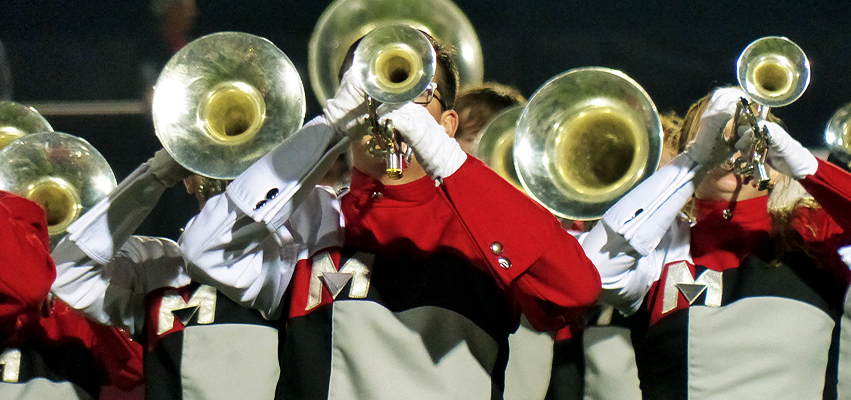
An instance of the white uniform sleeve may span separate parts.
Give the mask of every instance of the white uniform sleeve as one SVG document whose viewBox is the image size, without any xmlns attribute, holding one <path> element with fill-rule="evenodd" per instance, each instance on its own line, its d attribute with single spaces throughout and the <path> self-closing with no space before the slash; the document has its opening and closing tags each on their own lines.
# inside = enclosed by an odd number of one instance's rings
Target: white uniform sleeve
<svg viewBox="0 0 851 400">
<path fill-rule="evenodd" d="M 319 117 L 307 125 L 240 175 L 223 194 L 210 199 L 197 217 L 189 223 L 179 241 L 191 276 L 195 281 L 215 287 L 228 297 L 244 306 L 260 310 L 269 319 L 280 316 L 280 305 L 297 263 L 306 258 L 315 250 L 342 244 L 342 215 L 335 194 L 313 186 L 322 177 L 339 154 L 347 148 L 348 139 L 340 139 Z"/>
<path fill-rule="evenodd" d="M 601 221 L 587 234 L 582 236 L 580 241 L 587 255 L 597 268 L 601 276 L 603 291 L 603 300 L 615 307 L 624 314 L 631 314 L 637 310 L 650 287 L 659 278 L 665 257 L 655 249 L 665 247 L 662 242 L 669 230 L 674 226 L 680 211 L 694 193 L 694 180 L 697 164 L 686 156 L 681 155 L 632 190 L 605 213 Z"/>
<path fill-rule="evenodd" d="M 52 287 L 52 292 L 65 302 L 100 322 L 129 329 L 133 333 L 137 333 L 144 322 L 144 297 L 151 290 L 165 286 L 181 286 L 189 283 L 188 277 L 183 270 L 183 261 L 175 242 L 162 238 L 130 237 L 153 208 L 166 188 L 154 178 L 147 164 L 142 164 L 109 195 L 71 225 L 68 230 L 69 234 L 56 247 L 51 254 L 57 268 L 57 277 Z"/>
<path fill-rule="evenodd" d="M 151 291 L 161 287 L 179 287 L 187 285 L 190 281 L 183 268 L 183 259 L 175 242 L 165 238 L 159 238 L 132 236 L 124 244 L 118 253 L 106 263 L 97 263 L 66 237 L 52 252 L 57 268 L 57 278 L 52 288 L 52 292 L 72 307 L 79 310 L 91 318 L 102 323 L 127 329 L 133 335 L 141 333 L 145 319 L 145 296 Z"/>
</svg>

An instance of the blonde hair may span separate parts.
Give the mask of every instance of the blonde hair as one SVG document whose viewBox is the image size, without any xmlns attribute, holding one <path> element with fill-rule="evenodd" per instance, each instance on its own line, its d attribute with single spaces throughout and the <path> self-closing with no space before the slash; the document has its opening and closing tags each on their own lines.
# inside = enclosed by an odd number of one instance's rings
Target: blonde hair
<svg viewBox="0 0 851 400">
<path fill-rule="evenodd" d="M 795 218 L 803 209 L 814 210 L 820 207 L 812 197 L 796 180 L 781 174 L 769 190 L 768 207 L 768 212 L 771 219 L 771 229 L 770 234 L 773 240 L 774 246 L 772 265 L 779 265 L 786 256 L 795 251 L 799 251 L 814 259 L 812 250 L 794 225 Z M 715 89 L 692 105 L 683 119 L 683 125 L 678 135 L 672 135 L 671 139 L 666 141 L 666 145 L 670 146 L 679 153 L 685 150 L 686 145 L 695 137 L 700 119 L 707 107 Z M 683 212 L 693 221 L 695 216 L 693 199 L 683 207 Z M 783 125 L 780 119 L 769 113 L 767 120 Z M 817 233 L 817 227 L 811 225 L 806 227 L 814 237 Z"/>
</svg>

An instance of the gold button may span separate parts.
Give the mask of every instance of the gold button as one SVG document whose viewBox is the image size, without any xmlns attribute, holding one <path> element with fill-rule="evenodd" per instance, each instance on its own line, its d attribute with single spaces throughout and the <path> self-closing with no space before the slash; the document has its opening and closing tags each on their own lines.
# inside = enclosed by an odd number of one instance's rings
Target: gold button
<svg viewBox="0 0 851 400">
<path fill-rule="evenodd" d="M 504 257 L 501 257 L 497 260 L 499 264 L 503 269 L 508 269 L 511 267 L 511 263 L 508 259 Z"/>
<path fill-rule="evenodd" d="M 501 255 L 503 252 L 503 247 L 500 242 L 495 242 L 491 244 L 490 249 L 494 255 Z"/>
<path fill-rule="evenodd" d="M 384 197 L 383 193 L 382 193 L 378 191 L 374 191 L 371 196 L 372 200 L 376 202 L 380 202 L 383 198 Z"/>
<path fill-rule="evenodd" d="M 722 215 L 725 220 L 729 220 L 732 218 L 733 214 L 732 210 L 728 209 L 724 209 Z"/>
</svg>

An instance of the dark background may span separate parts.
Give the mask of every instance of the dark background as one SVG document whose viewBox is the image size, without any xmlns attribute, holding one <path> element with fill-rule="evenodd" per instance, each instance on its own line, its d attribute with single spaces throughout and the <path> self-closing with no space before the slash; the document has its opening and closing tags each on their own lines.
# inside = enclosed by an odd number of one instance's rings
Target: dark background
<svg viewBox="0 0 851 400">
<path fill-rule="evenodd" d="M 825 123 L 838 108 L 851 100 L 851 64 L 848 49 L 851 38 L 851 1 L 655 1 L 459 0 L 455 2 L 466 13 L 478 33 L 484 54 L 485 79 L 515 86 L 528 97 L 550 77 L 572 68 L 592 65 L 621 69 L 644 87 L 661 111 L 673 110 L 683 115 L 690 104 L 716 85 L 736 83 L 735 62 L 742 50 L 753 40 L 770 35 L 787 36 L 805 50 L 813 67 L 810 87 L 796 103 L 773 111 L 785 121 L 791 134 L 808 147 L 822 147 Z M 144 88 L 139 71 L 145 42 L 151 38 L 146 0 L 95 1 L 91 0 L 3 0 L 0 6 L 0 39 L 5 44 L 14 78 L 14 100 L 23 103 L 44 101 L 141 99 Z M 307 120 L 321 111 L 310 88 L 307 70 L 307 43 L 318 18 L 330 1 L 308 0 L 198 0 L 199 14 L 194 36 L 225 30 L 243 31 L 266 37 L 280 47 L 298 67 L 308 95 Z M 113 167 L 119 181 L 160 148 L 148 116 L 48 116 L 54 129 L 83 137 L 101 151 Z M 188 218 L 198 210 L 182 188 L 171 189 L 140 233 L 176 237 Z"/>
</svg>

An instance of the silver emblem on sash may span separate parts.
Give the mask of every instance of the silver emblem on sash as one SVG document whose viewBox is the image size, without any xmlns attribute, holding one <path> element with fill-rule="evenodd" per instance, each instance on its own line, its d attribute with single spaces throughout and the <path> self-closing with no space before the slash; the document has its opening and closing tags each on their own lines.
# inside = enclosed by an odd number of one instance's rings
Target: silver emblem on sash
<svg viewBox="0 0 851 400">
<path fill-rule="evenodd" d="M 312 258 L 312 266 L 307 306 L 304 310 L 310 310 L 321 304 L 322 289 L 324 284 L 335 299 L 351 279 L 352 283 L 349 294 L 349 298 L 366 298 L 369 289 L 371 272 L 371 267 L 374 261 L 375 255 L 361 252 L 356 253 L 343 264 L 339 271 L 335 267 L 329 252 L 322 252 Z"/>
<path fill-rule="evenodd" d="M 187 303 L 176 290 L 171 290 L 167 291 L 161 302 L 158 323 L 158 335 L 161 335 L 173 328 L 175 316 L 182 322 L 185 326 L 197 312 L 199 324 L 209 324 L 214 322 L 215 309 L 216 305 L 216 289 L 210 286 L 205 285 L 201 285 L 192 295 Z"/>
<path fill-rule="evenodd" d="M 686 262 L 679 262 L 668 267 L 663 296 L 663 305 L 662 314 L 675 310 L 678 301 L 679 293 L 682 293 L 690 305 L 705 291 L 706 295 L 705 306 L 720 307 L 722 298 L 723 289 L 722 272 L 707 269 L 695 280 Z"/>
<path fill-rule="evenodd" d="M 19 349 L 10 348 L 3 351 L 0 355 L 0 366 L 2 366 L 2 381 L 5 382 L 15 383 L 19 381 L 19 376 L 21 364 L 21 353 Z"/>
</svg>

